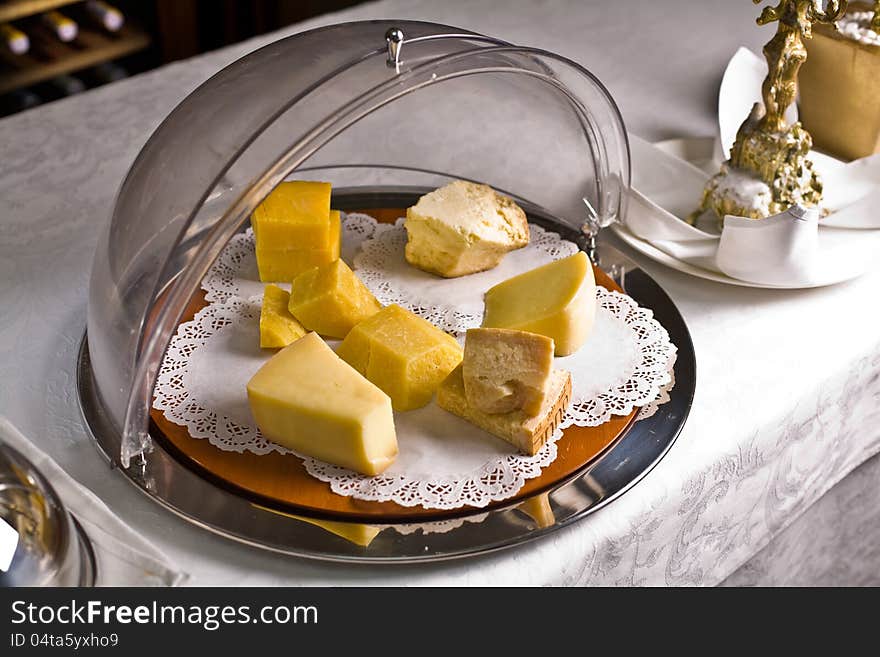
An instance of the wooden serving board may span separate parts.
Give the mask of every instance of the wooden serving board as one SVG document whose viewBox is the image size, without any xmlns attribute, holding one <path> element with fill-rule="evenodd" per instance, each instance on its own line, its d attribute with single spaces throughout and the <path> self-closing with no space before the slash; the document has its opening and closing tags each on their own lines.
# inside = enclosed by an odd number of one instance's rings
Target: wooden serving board
<svg viewBox="0 0 880 657">
<path fill-rule="evenodd" d="M 260 505 L 281 511 L 354 521 L 381 522 L 437 520 L 485 510 L 468 507 L 450 511 L 417 507 L 405 507 L 393 502 L 365 501 L 332 493 L 329 484 L 309 476 L 299 457 L 277 453 L 262 455 L 224 451 L 210 444 L 208 440 L 191 438 L 187 429 L 168 420 L 161 411 L 154 408 L 151 412 L 152 434 L 169 452 L 204 477 L 225 488 L 233 490 Z M 635 418 L 638 408 L 628 415 L 614 417 L 599 427 L 569 427 L 557 443 L 558 455 L 555 461 L 544 469 L 541 476 L 527 481 L 516 496 L 487 507 L 506 506 L 547 490 L 577 474 L 604 452 L 628 430 Z M 204 292 L 199 290 L 192 299 L 180 322 L 190 321 L 206 304 Z M 392 222 L 403 214 L 399 209 L 369 209 L 356 211 L 367 213 L 380 221 Z M 606 288 L 622 292 L 619 286 L 600 269 L 594 268 L 596 283 Z"/>
</svg>

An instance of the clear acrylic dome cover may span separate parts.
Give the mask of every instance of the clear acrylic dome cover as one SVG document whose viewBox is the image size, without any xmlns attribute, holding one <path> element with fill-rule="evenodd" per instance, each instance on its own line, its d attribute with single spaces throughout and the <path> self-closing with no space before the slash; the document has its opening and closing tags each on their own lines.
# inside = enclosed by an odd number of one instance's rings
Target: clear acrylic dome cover
<svg viewBox="0 0 880 657">
<path fill-rule="evenodd" d="M 285 178 L 330 181 L 334 189 L 385 186 L 434 188 L 456 178 L 484 182 L 569 227 L 591 231 L 620 217 L 630 179 L 628 142 L 620 113 L 603 85 L 583 67 L 554 53 L 514 45 L 449 26 L 409 21 L 370 21 L 336 25 L 298 34 L 268 45 L 229 65 L 189 95 L 162 123 L 143 148 L 121 186 L 111 222 L 101 236 L 93 267 L 88 312 L 88 346 L 94 381 L 104 413 L 122 436 L 120 457 L 123 465 L 150 445 L 149 419 L 154 383 L 168 343 L 205 274 L 228 240 L 246 225 L 254 208 Z"/>
</svg>

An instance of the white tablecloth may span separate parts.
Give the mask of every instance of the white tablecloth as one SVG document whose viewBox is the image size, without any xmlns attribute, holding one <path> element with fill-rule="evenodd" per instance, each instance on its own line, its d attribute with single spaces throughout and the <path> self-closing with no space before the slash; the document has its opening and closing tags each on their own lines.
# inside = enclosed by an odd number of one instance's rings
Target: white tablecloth
<svg viewBox="0 0 880 657">
<path fill-rule="evenodd" d="M 88 441 L 78 412 L 74 376 L 75 354 L 85 323 L 87 281 L 98 229 L 109 217 L 117 187 L 146 138 L 177 102 L 219 68 L 281 33 L 241 44 L 0 121 L 0 412 L 167 553 L 195 584 L 460 584 L 716 584 L 756 556 L 730 583 L 792 582 L 792 573 L 803 573 L 802 581 L 866 583 L 865 568 L 876 576 L 880 555 L 875 547 L 852 552 L 860 561 L 832 571 L 845 531 L 825 531 L 826 542 L 812 541 L 813 552 L 835 550 L 831 559 L 805 561 L 803 536 L 812 536 L 809 521 L 833 528 L 834 506 L 855 500 L 869 510 L 859 490 L 876 484 L 877 458 L 859 470 L 875 475 L 848 480 L 814 509 L 809 508 L 834 485 L 880 449 L 880 313 L 877 306 L 880 272 L 833 288 L 788 292 L 736 288 L 695 279 L 636 257 L 669 292 L 688 322 L 697 351 L 698 377 L 695 405 L 684 431 L 667 457 L 636 488 L 588 519 L 529 546 L 480 558 L 427 566 L 367 567 L 314 563 L 248 549 L 190 526 L 151 502 L 107 466 Z M 756 9 L 751 3 L 730 1 L 504 2 L 382 0 L 290 28 L 283 33 L 343 20 L 396 17 L 432 20 L 485 32 L 519 43 L 552 49 L 580 62 L 597 74 L 617 99 L 630 130 L 649 139 L 714 134 L 717 89 L 724 66 L 739 44 L 758 50 L 775 28 L 755 28 Z M 851 536 L 876 547 L 880 524 L 876 512 L 851 519 Z"/>
</svg>

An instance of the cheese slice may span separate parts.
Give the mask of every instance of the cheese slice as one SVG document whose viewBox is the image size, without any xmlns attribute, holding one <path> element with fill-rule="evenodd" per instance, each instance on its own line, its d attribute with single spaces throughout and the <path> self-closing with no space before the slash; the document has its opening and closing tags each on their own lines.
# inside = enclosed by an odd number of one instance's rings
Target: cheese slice
<svg viewBox="0 0 880 657">
<path fill-rule="evenodd" d="M 521 410 L 498 414 L 489 414 L 472 407 L 469 403 L 465 391 L 461 366 L 458 366 L 442 383 L 437 394 L 437 404 L 442 408 L 464 418 L 479 427 L 510 443 L 525 454 L 532 455 L 537 453 L 557 428 L 571 399 L 571 377 L 568 371 L 557 369 L 552 372 L 544 402 L 537 414 L 530 415 Z"/>
<path fill-rule="evenodd" d="M 455 181 L 420 198 L 416 205 L 408 209 L 404 225 L 408 236 L 405 252 L 406 260 L 415 267 L 446 277 L 456 277 L 493 268 L 499 263 L 507 252 L 525 246 L 529 241 L 529 228 L 525 213 L 512 200 L 497 193 L 490 186 L 462 181 Z"/>
<path fill-rule="evenodd" d="M 261 432 L 267 439 L 300 453 L 371 476 L 381 473 L 393 462 L 398 452 L 391 402 L 388 396 L 338 357 L 316 333 L 310 333 L 276 354 L 262 366 L 247 384 L 248 399 L 253 416 Z"/>
<path fill-rule="evenodd" d="M 488 413 L 504 413 L 521 409 L 530 415 L 536 414 L 543 404 L 553 363 L 554 341 L 546 336 L 517 330 L 490 328 L 479 328 L 467 330 L 463 362 L 463 381 L 469 404 L 478 410 Z"/>
<path fill-rule="evenodd" d="M 397 305 L 390 305 L 354 327 L 337 350 L 338 355 L 390 396 L 395 410 L 404 411 L 421 407 L 429 403 L 440 383 L 462 360 L 462 349 L 456 340 L 426 320 Z"/>
<path fill-rule="evenodd" d="M 575 352 L 584 344 L 592 329 L 596 311 L 596 289 L 592 266 L 586 254 L 580 251 L 573 255 L 547 264 L 506 280 L 489 289 L 486 294 L 483 327 L 508 328 L 541 334 L 554 339 L 556 356 L 564 356 Z"/>
<path fill-rule="evenodd" d="M 284 347 L 304 336 L 307 332 L 300 322 L 291 315 L 288 309 L 289 293 L 279 287 L 270 284 L 265 287 L 259 322 L 261 348 L 277 348 Z"/>
<path fill-rule="evenodd" d="M 375 297 L 363 283 L 341 259 L 323 266 L 314 268 L 302 273 L 293 280 L 289 308 L 290 312 L 308 329 L 325 336 L 343 339 L 355 325 L 378 312 L 382 306 Z"/>
<path fill-rule="evenodd" d="M 261 281 L 290 282 L 301 273 L 311 268 L 324 265 L 339 260 L 341 244 L 341 220 L 339 211 L 331 210 L 329 216 L 329 241 L 325 246 L 319 247 L 293 248 L 281 248 L 267 247 L 257 239 L 256 256 L 258 270 Z"/>
</svg>

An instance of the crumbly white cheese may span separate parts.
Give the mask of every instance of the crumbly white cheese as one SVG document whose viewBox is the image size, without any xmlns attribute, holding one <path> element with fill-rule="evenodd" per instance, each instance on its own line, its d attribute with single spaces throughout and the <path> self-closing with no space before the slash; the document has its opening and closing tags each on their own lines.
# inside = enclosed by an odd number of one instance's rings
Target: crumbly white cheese
<svg viewBox="0 0 880 657">
<path fill-rule="evenodd" d="M 512 200 L 497 193 L 489 186 L 462 181 L 456 181 L 421 197 L 416 205 L 408 209 L 405 224 L 408 236 L 405 253 L 407 261 L 418 268 L 447 277 L 455 277 L 489 269 L 497 265 L 507 252 L 525 246 L 529 239 L 528 223 L 524 212 Z"/>
</svg>

